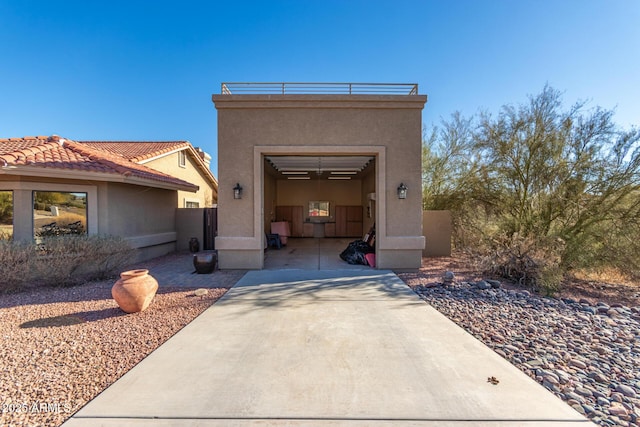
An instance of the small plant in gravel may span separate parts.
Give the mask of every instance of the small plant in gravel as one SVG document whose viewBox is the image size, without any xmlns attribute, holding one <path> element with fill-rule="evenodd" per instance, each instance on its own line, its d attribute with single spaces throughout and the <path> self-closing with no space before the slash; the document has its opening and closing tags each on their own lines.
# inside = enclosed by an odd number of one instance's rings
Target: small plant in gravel
<svg viewBox="0 0 640 427">
<path fill-rule="evenodd" d="M 66 235 L 42 239 L 41 244 L 9 241 L 0 241 L 0 292 L 11 292 L 35 286 L 71 286 L 80 284 L 86 281 L 103 279 L 112 275 L 121 268 L 130 263 L 133 250 L 123 238 L 109 236 Z"/>
</svg>

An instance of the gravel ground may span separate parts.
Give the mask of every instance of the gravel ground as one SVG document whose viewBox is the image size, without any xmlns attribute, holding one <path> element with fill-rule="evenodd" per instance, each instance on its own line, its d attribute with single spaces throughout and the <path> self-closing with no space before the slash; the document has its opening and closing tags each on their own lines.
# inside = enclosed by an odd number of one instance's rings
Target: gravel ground
<svg viewBox="0 0 640 427">
<path fill-rule="evenodd" d="M 58 426 L 108 386 L 114 382 L 228 291 L 225 287 L 208 289 L 206 296 L 194 296 L 194 288 L 161 286 L 150 307 L 142 313 L 128 314 L 121 311 L 111 297 L 111 288 L 114 281 L 91 283 L 71 288 L 41 289 L 10 295 L 0 296 L 0 332 L 2 339 L 0 350 L 0 402 L 1 406 L 0 426 Z M 218 271 L 214 275 L 228 287 L 241 277 L 241 273 Z"/>
<path fill-rule="evenodd" d="M 429 272 L 398 274 L 401 278 L 421 296 L 424 300 L 566 402 L 576 410 L 599 425 L 612 426 L 640 425 L 640 307 L 628 307 L 621 304 L 594 303 L 585 299 L 577 301 L 569 298 L 542 298 L 523 290 L 505 289 L 501 283 L 478 280 L 468 281 L 471 276 L 467 270 L 450 283 L 444 285 L 444 269 L 439 272 L 439 278 L 435 281 L 432 268 Z"/>
<path fill-rule="evenodd" d="M 0 406 L 0 426 L 58 426 L 222 296 L 244 273 L 237 271 L 216 271 L 216 283 L 204 297 L 194 296 L 194 283 L 201 279 L 194 275 L 176 275 L 169 263 L 182 264 L 179 256 L 169 256 L 135 266 L 157 272 L 172 286 L 161 286 L 150 308 L 143 313 L 126 314 L 119 309 L 109 294 L 113 281 L 93 283 L 73 288 L 41 289 L 0 297 Z M 478 289 L 479 278 L 466 265 L 453 262 L 441 263 L 432 260 L 417 273 L 400 273 L 400 277 L 426 301 L 576 409 L 600 425 L 640 425 L 640 307 L 581 300 L 542 298 L 505 285 L 500 288 Z M 441 284 L 445 266 L 456 272 L 455 281 L 446 285 Z"/>
</svg>

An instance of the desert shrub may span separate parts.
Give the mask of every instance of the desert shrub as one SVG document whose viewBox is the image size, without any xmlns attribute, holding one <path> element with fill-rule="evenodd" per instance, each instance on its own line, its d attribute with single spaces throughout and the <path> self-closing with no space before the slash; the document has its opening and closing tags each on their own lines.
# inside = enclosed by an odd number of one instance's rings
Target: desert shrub
<svg viewBox="0 0 640 427">
<path fill-rule="evenodd" d="M 92 278 L 97 279 L 102 279 L 111 277 L 118 272 L 124 267 L 131 264 L 135 251 L 125 239 L 116 236 L 104 237 L 93 236 L 94 242 L 92 247 L 93 251 L 88 251 L 86 257 L 91 260 L 91 266 Z M 87 238 L 91 239 L 92 235 Z"/>
<path fill-rule="evenodd" d="M 482 255 L 479 256 L 481 269 L 486 273 L 510 279 L 524 287 L 548 295 L 552 295 L 560 290 L 561 284 L 565 273 L 561 266 L 562 256 L 565 244 L 561 239 L 542 239 L 530 236 L 526 237 L 515 234 L 510 236 L 495 237 L 490 244 L 490 248 L 480 251 Z"/>
<path fill-rule="evenodd" d="M 638 278 L 640 266 L 640 129 L 620 129 L 613 121 L 613 112 L 597 108 L 586 110 L 584 103 L 578 103 L 567 110 L 562 109 L 560 93 L 547 86 L 540 95 L 530 97 L 527 104 L 504 106 L 496 117 L 485 113 L 468 120 L 456 115 L 425 139 L 423 151 L 423 207 L 433 209 L 448 209 L 452 211 L 455 249 L 470 249 L 480 256 L 489 271 L 514 279 L 527 286 L 551 293 L 559 287 L 564 275 L 576 269 L 612 267 Z"/>
<path fill-rule="evenodd" d="M 131 262 L 133 250 L 123 238 L 107 236 L 64 235 L 55 237 L 43 238 L 40 244 L 16 242 L 0 242 L 0 262 L 0 291 L 13 291 L 34 286 L 71 286 L 80 284 L 86 281 L 103 279 L 109 277 Z"/>
<path fill-rule="evenodd" d="M 0 292 L 11 292 L 20 289 L 24 284 L 30 274 L 30 268 L 35 255 L 34 246 L 35 245 L 19 241 L 5 240 L 0 240 Z"/>
<path fill-rule="evenodd" d="M 93 280 L 106 278 L 120 268 L 130 262 L 133 250 L 124 239 L 116 237 L 94 236 L 80 235 L 82 236 L 63 235 L 43 239 L 39 247 L 39 255 L 34 269 L 36 273 L 36 282 L 52 286 L 72 286 L 87 280 Z"/>
</svg>

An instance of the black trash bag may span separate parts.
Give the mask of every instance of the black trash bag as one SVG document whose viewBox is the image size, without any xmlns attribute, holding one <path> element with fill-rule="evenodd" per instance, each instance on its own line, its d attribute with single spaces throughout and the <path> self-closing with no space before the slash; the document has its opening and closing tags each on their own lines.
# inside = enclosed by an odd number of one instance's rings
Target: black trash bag
<svg viewBox="0 0 640 427">
<path fill-rule="evenodd" d="M 375 252 L 375 250 L 365 242 L 361 240 L 355 240 L 349 244 L 345 250 L 340 254 L 340 258 L 350 264 L 361 265 L 368 265 L 368 264 L 365 258 L 366 254 Z"/>
</svg>

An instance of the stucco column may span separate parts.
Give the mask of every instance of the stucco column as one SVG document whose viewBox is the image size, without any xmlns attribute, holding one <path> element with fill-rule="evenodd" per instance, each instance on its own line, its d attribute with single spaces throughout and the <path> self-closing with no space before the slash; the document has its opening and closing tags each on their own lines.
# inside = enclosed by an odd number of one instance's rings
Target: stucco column
<svg viewBox="0 0 640 427">
<path fill-rule="evenodd" d="M 13 190 L 13 232 L 14 240 L 31 241 L 33 240 L 33 207 L 32 190 Z"/>
</svg>

